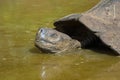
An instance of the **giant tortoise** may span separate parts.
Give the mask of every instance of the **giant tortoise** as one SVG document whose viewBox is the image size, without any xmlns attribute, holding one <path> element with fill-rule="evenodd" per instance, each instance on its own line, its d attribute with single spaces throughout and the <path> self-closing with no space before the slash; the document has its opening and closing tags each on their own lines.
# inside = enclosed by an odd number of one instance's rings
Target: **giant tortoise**
<svg viewBox="0 0 120 80">
<path fill-rule="evenodd" d="M 97 46 L 101 47 L 105 47 L 110 49 L 114 51 L 118 54 L 120 54 L 120 16 L 120 0 L 101 0 L 96 6 L 86 12 L 79 14 L 71 14 L 60 19 L 54 22 L 55 29 L 43 28 L 39 30 L 38 31 L 36 37 L 35 44 L 36 46 L 44 51 L 53 52 L 59 52 L 72 49 L 73 48 L 82 48 L 97 47 Z"/>
</svg>

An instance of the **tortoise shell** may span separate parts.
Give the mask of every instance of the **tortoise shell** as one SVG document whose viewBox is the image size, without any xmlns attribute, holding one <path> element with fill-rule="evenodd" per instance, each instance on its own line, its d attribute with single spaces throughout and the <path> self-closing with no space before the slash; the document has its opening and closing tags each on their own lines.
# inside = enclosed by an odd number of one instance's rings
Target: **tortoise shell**
<svg viewBox="0 0 120 80">
<path fill-rule="evenodd" d="M 120 0 L 101 0 L 100 3 L 88 11 L 84 13 L 78 14 L 72 14 L 59 19 L 60 20 L 55 21 L 54 24 L 57 30 L 63 32 L 80 41 L 83 45 L 83 48 L 85 45 L 94 44 L 100 44 L 102 43 L 119 54 L 120 54 L 120 7 Z"/>
</svg>

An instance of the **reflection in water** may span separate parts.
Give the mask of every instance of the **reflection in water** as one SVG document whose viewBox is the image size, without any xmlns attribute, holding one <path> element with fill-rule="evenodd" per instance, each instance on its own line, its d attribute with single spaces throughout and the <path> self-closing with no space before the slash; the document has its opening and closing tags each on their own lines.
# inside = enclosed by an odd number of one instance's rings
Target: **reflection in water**
<svg viewBox="0 0 120 80">
<path fill-rule="evenodd" d="M 111 68 L 113 65 L 113 69 L 115 64 L 119 63 L 119 58 L 111 56 L 105 55 L 102 54 L 98 56 L 98 55 L 91 54 L 91 51 L 83 51 L 87 53 L 82 54 L 82 52 L 78 53 L 66 54 L 68 55 L 64 54 L 59 55 L 55 54 L 57 55 L 52 55 L 48 58 L 46 59 L 48 60 L 43 61 L 40 67 L 41 67 L 40 72 L 40 79 L 43 80 L 57 80 L 55 79 L 60 80 L 78 80 L 82 79 L 86 80 L 90 79 L 91 80 L 95 78 L 96 76 L 100 76 L 102 73 L 109 74 L 109 72 L 105 71 Z M 111 60 L 112 58 L 112 62 Z M 114 79 L 114 76 L 113 77 Z"/>
<path fill-rule="evenodd" d="M 44 66 L 43 66 L 41 71 L 41 75 L 40 75 L 42 79 L 43 80 L 47 80 L 45 79 L 46 77 L 46 69 L 45 71 L 46 67 Z"/>
<path fill-rule="evenodd" d="M 38 49 L 34 47 L 34 40 L 36 32 L 38 29 L 38 27 L 45 26 L 49 26 L 53 27 L 52 25 L 53 21 L 63 16 L 67 15 L 71 13 L 79 13 L 85 11 L 97 3 L 100 0 L 90 0 L 92 1 L 84 0 L 0 0 L 0 80 L 119 80 L 120 78 L 118 75 L 120 74 L 120 70 L 119 65 L 120 67 L 119 57 L 118 57 L 102 54 L 95 52 L 87 50 L 77 50 L 69 52 L 67 52 L 59 54 L 47 54 L 41 53 Z"/>
</svg>

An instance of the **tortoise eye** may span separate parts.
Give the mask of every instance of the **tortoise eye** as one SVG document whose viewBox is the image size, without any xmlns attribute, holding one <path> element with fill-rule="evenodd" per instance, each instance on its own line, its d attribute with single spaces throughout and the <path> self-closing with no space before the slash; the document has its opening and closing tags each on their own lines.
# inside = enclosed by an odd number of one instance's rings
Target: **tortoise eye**
<svg viewBox="0 0 120 80">
<path fill-rule="evenodd" d="M 53 38 L 57 38 L 58 36 L 58 35 L 54 33 L 54 34 L 49 35 Z"/>
</svg>

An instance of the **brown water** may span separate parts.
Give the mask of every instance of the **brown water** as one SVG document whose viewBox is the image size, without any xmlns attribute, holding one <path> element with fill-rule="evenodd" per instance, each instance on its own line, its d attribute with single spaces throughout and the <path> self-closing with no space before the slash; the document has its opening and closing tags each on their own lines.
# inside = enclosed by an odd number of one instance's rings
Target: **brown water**
<svg viewBox="0 0 120 80">
<path fill-rule="evenodd" d="M 89 50 L 75 50 L 71 52 L 67 52 L 60 54 L 45 54 L 41 52 L 36 48 L 34 46 L 34 40 L 36 32 L 39 27 L 53 27 L 52 24 L 55 20 L 66 15 L 73 13 L 80 13 L 89 9 L 96 4 L 100 0 L 46 0 L 0 0 L 0 80 L 119 80 L 120 78 L 120 62 L 120 58 L 118 57 L 112 56 L 105 54 L 103 54 Z"/>
</svg>

